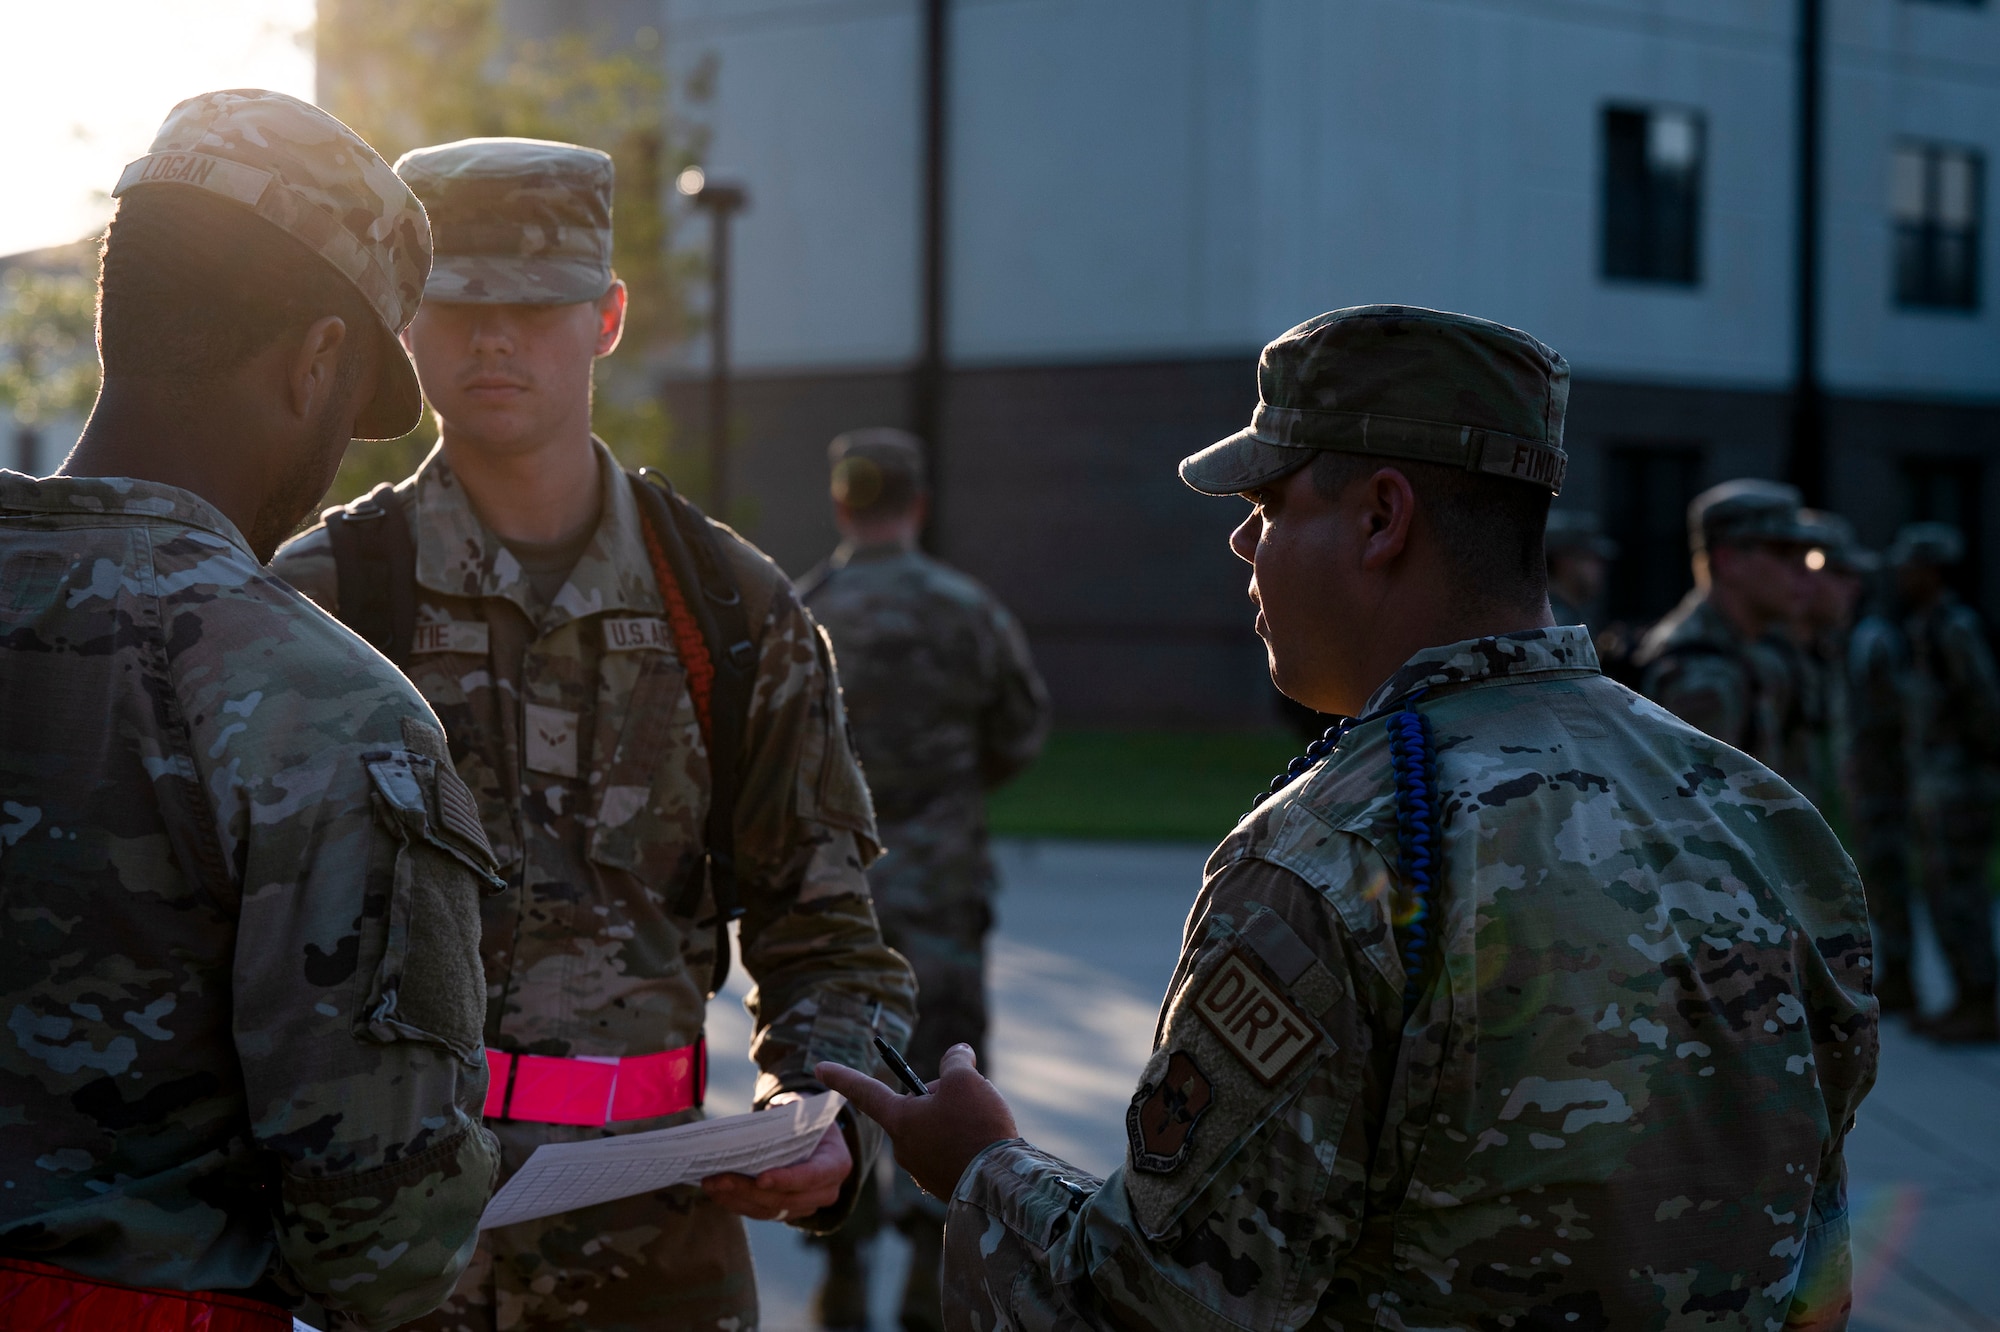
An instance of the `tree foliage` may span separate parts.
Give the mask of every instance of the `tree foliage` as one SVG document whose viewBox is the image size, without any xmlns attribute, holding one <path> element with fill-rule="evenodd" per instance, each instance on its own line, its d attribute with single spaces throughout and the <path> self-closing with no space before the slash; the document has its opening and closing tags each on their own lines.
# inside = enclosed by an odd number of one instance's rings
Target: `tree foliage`
<svg viewBox="0 0 2000 1332">
<path fill-rule="evenodd" d="M 37 254 L 12 263 L 0 277 L 0 403 L 20 426 L 32 429 L 87 412 L 93 401 L 98 380 L 94 349 L 94 285 L 89 264 L 90 248 L 85 244 Z"/>
<path fill-rule="evenodd" d="M 679 251 L 667 198 L 674 177 L 706 147 L 701 132 L 675 118 L 657 29 L 643 28 L 629 37 L 563 28 L 543 36 L 512 31 L 502 22 L 500 0 L 320 0 L 314 39 L 319 72 L 319 101 L 392 161 L 410 149 L 473 136 L 517 135 L 580 143 L 609 152 L 615 161 L 614 264 L 631 294 L 625 342 L 601 365 L 594 426 L 627 464 L 662 466 L 696 487 L 699 449 L 678 450 L 652 384 L 663 349 L 689 335 L 692 318 L 685 293 L 701 271 L 698 259 Z M 402 441 L 354 445 L 332 493 L 340 501 L 407 474 L 436 436 L 429 414 L 416 433 Z M 704 71 L 683 91 L 692 102 L 707 98 L 709 77 Z"/>
</svg>

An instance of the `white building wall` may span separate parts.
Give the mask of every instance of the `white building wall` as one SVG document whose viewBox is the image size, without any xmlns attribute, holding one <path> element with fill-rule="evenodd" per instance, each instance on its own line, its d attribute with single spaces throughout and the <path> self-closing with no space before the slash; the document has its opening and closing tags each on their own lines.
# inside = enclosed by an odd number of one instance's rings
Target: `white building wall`
<svg viewBox="0 0 2000 1332">
<path fill-rule="evenodd" d="M 694 110 L 713 126 L 710 174 L 747 184 L 752 206 L 734 221 L 733 353 L 746 367 L 847 368 L 908 362 L 918 348 L 920 217 L 917 165 L 920 148 L 919 28 L 915 0 L 661 0 L 669 56 L 687 67 L 712 53 L 721 63 L 713 101 Z"/>
<path fill-rule="evenodd" d="M 954 0 L 950 202 L 950 353 L 959 364 L 1034 364 L 1243 352 L 1320 309 L 1390 299 L 1466 310 L 1522 325 L 1563 350 L 1584 375 L 1707 385 L 1782 386 L 1792 369 L 1794 16 L 1793 0 Z M 760 369 L 902 365 L 916 352 L 918 298 L 919 0 L 661 0 L 675 58 L 718 57 L 713 169 L 748 183 L 756 203 L 738 231 L 736 357 Z M 2000 390 L 1999 262 L 1987 264 L 1983 310 L 1971 316 L 1895 312 L 1889 297 L 1888 151 L 1898 134 L 1942 138 L 1987 149 L 1989 211 L 2000 141 L 2000 13 L 1906 0 L 1831 0 L 1826 173 L 1826 369 L 1837 390 L 1989 396 Z M 1603 282 L 1598 276 L 1600 109 L 1608 102 L 1663 102 L 1700 109 L 1707 127 L 1700 285 L 1690 289 Z M 2000 238 L 1989 214 L 1985 250 L 2000 261 Z"/>
</svg>

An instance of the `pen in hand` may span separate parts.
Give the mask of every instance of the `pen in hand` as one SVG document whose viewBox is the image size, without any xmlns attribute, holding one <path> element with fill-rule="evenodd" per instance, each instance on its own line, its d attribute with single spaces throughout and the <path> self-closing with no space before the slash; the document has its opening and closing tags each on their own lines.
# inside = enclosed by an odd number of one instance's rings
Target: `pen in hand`
<svg viewBox="0 0 2000 1332">
<path fill-rule="evenodd" d="M 897 1077 L 913 1095 L 929 1095 L 928 1088 L 898 1051 L 879 1035 L 874 1035 L 873 1042 L 880 1055 Z"/>
</svg>

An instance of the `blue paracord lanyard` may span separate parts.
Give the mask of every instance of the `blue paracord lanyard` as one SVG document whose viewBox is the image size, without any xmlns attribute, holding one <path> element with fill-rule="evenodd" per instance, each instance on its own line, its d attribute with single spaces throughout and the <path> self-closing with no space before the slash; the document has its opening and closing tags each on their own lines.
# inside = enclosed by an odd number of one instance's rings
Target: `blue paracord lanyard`
<svg viewBox="0 0 2000 1332">
<path fill-rule="evenodd" d="M 1411 916 L 1403 925 L 1402 959 L 1405 973 L 1404 1021 L 1412 1015 L 1421 996 L 1442 858 L 1440 823 L 1441 805 L 1436 788 L 1436 757 L 1428 720 L 1413 707 L 1422 691 L 1405 698 L 1397 710 L 1385 714 L 1396 794 L 1400 869 L 1411 890 Z M 1332 752 L 1344 735 L 1353 728 L 1375 718 L 1343 719 L 1290 763 L 1286 772 L 1273 780 L 1269 791 L 1275 795 Z"/>
</svg>

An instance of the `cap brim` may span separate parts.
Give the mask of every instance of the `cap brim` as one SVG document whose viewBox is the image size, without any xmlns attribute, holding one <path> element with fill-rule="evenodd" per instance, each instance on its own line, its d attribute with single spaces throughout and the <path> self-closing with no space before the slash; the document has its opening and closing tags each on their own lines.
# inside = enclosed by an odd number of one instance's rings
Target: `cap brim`
<svg viewBox="0 0 2000 1332">
<path fill-rule="evenodd" d="M 354 422 L 354 438 L 365 440 L 399 439 L 413 431 L 421 419 L 422 396 L 414 366 L 400 339 L 378 323 L 376 328 L 382 349 L 376 394 Z"/>
<path fill-rule="evenodd" d="M 1192 489 L 1211 496 L 1232 496 L 1280 480 L 1312 461 L 1321 450 L 1309 447 L 1273 444 L 1248 427 L 1181 461 L 1178 469 L 1181 479 Z"/>
<path fill-rule="evenodd" d="M 593 301 L 604 295 L 614 279 L 604 263 L 596 259 L 561 257 L 523 258 L 509 256 L 436 254 L 426 282 L 424 300 L 438 303 L 559 305 Z"/>
</svg>

